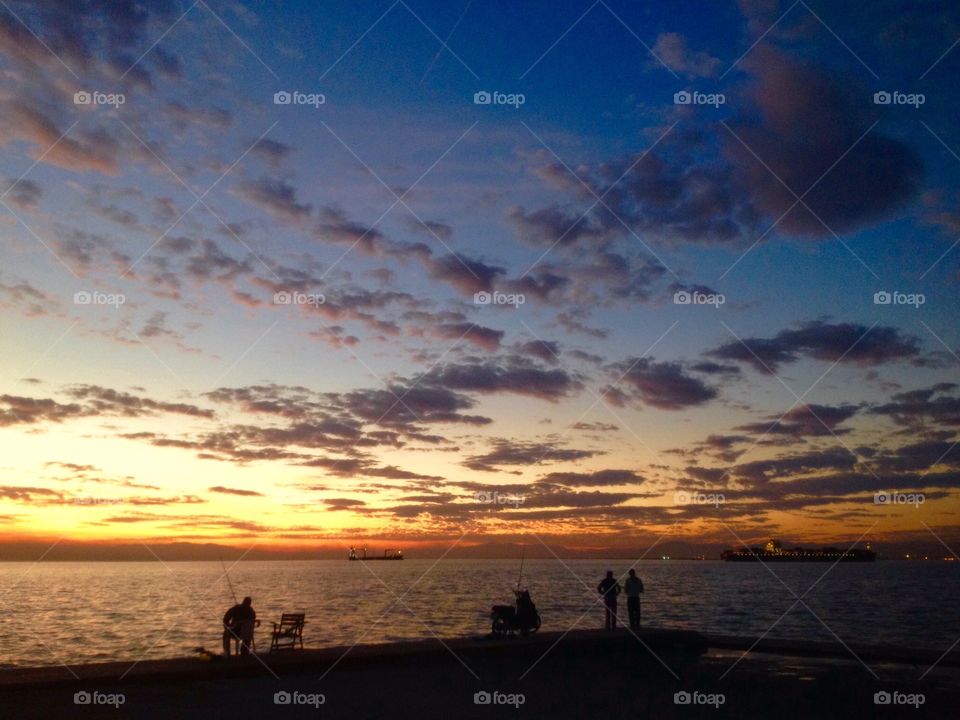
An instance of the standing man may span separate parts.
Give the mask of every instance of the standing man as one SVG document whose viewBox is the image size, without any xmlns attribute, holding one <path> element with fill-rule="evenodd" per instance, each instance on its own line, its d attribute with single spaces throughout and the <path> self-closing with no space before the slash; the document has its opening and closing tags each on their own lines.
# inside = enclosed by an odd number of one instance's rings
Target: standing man
<svg viewBox="0 0 960 720">
<path fill-rule="evenodd" d="M 605 577 L 599 584 L 597 588 L 598 593 L 602 596 L 605 608 L 605 628 L 609 630 L 616 630 L 617 597 L 621 591 L 621 587 L 614 577 L 613 572 L 608 570 Z"/>
<path fill-rule="evenodd" d="M 640 595 L 644 590 L 642 581 L 636 574 L 635 570 L 632 567 L 629 571 L 629 577 L 625 582 L 624 587 L 627 597 L 627 604 L 629 619 L 629 623 L 632 630 L 639 630 L 641 616 Z"/>
</svg>

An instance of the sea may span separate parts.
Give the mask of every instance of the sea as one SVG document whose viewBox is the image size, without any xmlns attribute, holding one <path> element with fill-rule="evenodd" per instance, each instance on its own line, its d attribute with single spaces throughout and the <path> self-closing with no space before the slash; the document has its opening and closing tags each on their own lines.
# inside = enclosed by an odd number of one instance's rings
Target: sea
<svg viewBox="0 0 960 720">
<path fill-rule="evenodd" d="M 220 652 L 223 615 L 237 597 L 250 596 L 261 623 L 255 638 L 257 652 L 269 650 L 271 625 L 284 612 L 306 612 L 305 644 L 309 648 L 489 634 L 491 605 L 511 603 L 518 582 L 530 591 L 546 630 L 602 628 L 604 614 L 595 589 L 607 569 L 624 574 L 630 563 L 623 560 L 526 560 L 521 577 L 517 560 L 409 559 L 362 563 L 343 560 L 227 562 L 228 578 L 219 562 L 82 562 L 0 563 L 0 668 L 62 665 L 189 656 L 199 647 Z M 768 565 L 711 561 L 656 560 L 635 565 L 645 587 L 641 618 L 645 627 L 690 629 L 713 634 L 821 641 L 838 644 L 888 644 L 945 651 L 960 638 L 960 563 L 891 561 L 847 564 L 812 563 Z"/>
</svg>

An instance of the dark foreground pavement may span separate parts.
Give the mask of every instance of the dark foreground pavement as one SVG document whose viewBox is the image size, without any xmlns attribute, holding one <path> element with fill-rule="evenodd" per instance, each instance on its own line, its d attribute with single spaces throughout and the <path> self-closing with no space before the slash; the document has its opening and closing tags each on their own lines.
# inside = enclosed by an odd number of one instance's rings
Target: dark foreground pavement
<svg viewBox="0 0 960 720">
<path fill-rule="evenodd" d="M 960 716 L 960 673 L 956 654 L 947 657 L 921 680 L 937 654 L 780 643 L 743 656 L 751 642 L 733 638 L 708 638 L 692 632 L 647 630 L 637 637 L 627 632 L 578 631 L 507 640 L 456 639 L 336 648 L 241 659 L 184 659 L 110 664 L 3 671 L 0 675 L 0 718 L 165 718 L 342 718 L 352 720 L 380 718 L 482 718 L 519 717 L 556 719 L 689 718 L 954 718 Z"/>
</svg>

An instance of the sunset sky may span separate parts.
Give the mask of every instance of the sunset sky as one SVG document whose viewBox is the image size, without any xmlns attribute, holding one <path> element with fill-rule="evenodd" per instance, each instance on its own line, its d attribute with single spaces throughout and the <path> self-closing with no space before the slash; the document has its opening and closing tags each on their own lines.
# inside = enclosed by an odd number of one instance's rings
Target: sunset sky
<svg viewBox="0 0 960 720">
<path fill-rule="evenodd" d="M 366 2 L 4 2 L 0 8 L 0 472 L 0 536 L 4 541 L 217 542 L 244 547 L 442 547 L 536 537 L 572 548 L 644 548 L 659 538 L 731 545 L 778 536 L 807 543 L 957 539 L 960 477 L 960 126 L 959 6 L 952 3 L 877 2 L 869 15 L 823 0 L 660 3 L 579 0 L 514 3 L 409 0 Z M 896 491 L 924 501 L 878 505 L 875 493 Z"/>
</svg>

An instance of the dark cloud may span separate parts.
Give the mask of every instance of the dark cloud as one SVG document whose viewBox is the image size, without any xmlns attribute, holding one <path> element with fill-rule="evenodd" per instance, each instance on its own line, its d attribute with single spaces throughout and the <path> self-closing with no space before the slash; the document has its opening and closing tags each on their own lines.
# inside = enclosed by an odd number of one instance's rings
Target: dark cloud
<svg viewBox="0 0 960 720">
<path fill-rule="evenodd" d="M 557 364 L 560 352 L 560 348 L 559 343 L 552 341 L 546 341 L 537 339 L 520 344 L 516 349 L 519 354 L 535 358 L 551 364 Z"/>
<path fill-rule="evenodd" d="M 762 372 L 775 372 L 781 364 L 793 362 L 803 357 L 830 362 L 843 362 L 868 366 L 903 360 L 919 361 L 918 339 L 902 334 L 897 328 L 886 326 L 871 327 L 852 323 L 830 323 L 818 320 L 802 323 L 795 329 L 786 329 L 771 338 L 746 338 L 729 342 L 707 353 L 711 356 L 726 360 L 734 360 L 749 363 Z"/>
<path fill-rule="evenodd" d="M 494 352 L 500 347 L 500 343 L 505 333 L 501 331 L 468 322 L 459 323 L 442 323 L 432 328 L 431 333 L 439 338 L 452 341 L 463 340 L 474 344 L 490 352 Z"/>
<path fill-rule="evenodd" d="M 0 181 L 0 194 L 5 202 L 21 210 L 33 211 L 38 208 L 43 195 L 43 190 L 37 183 L 25 178 Z"/>
<path fill-rule="evenodd" d="M 496 280 L 505 274 L 505 268 L 489 265 L 481 261 L 469 258 L 460 254 L 447 254 L 430 261 L 429 268 L 431 277 L 438 279 L 451 285 L 467 296 L 480 292 L 492 292 Z"/>
<path fill-rule="evenodd" d="M 705 404 L 718 396 L 717 390 L 705 384 L 702 380 L 688 374 L 679 362 L 657 362 L 649 358 L 626 360 L 612 367 L 619 377 L 618 384 L 626 385 L 634 398 L 646 405 L 666 410 L 676 410 Z M 608 393 L 604 396 L 616 404 L 619 396 Z"/>
<path fill-rule="evenodd" d="M 362 500 L 350 498 L 329 498 L 321 501 L 328 506 L 328 510 L 334 511 L 341 510 L 346 510 L 364 506 L 366 503 Z"/>
<path fill-rule="evenodd" d="M 898 393 L 891 398 L 892 402 L 876 405 L 869 409 L 868 413 L 875 415 L 886 415 L 899 425 L 910 427 L 922 426 L 928 423 L 935 425 L 960 426 L 960 397 L 946 394 L 957 389 L 957 385 L 953 383 L 940 383 L 931 387 Z"/>
<path fill-rule="evenodd" d="M 848 420 L 858 412 L 858 406 L 852 405 L 830 406 L 815 404 L 804 404 L 791 409 L 784 416 L 776 415 L 769 418 L 770 422 L 751 423 L 735 427 L 738 431 L 784 439 L 791 441 L 802 441 L 807 437 L 840 436 L 852 431 L 848 428 L 837 427 L 842 423 Z"/>
<path fill-rule="evenodd" d="M 243 199 L 278 219 L 294 223 L 299 223 L 305 220 L 310 214 L 312 210 L 312 205 L 297 203 L 296 189 L 281 179 L 264 177 L 257 180 L 240 182 L 236 187 L 235 192 Z"/>
<path fill-rule="evenodd" d="M 269 164 L 276 168 L 280 166 L 284 160 L 286 160 L 293 148 L 283 143 L 267 138 L 261 138 L 253 147 L 251 151 Z"/>
<path fill-rule="evenodd" d="M 186 403 L 172 403 L 139 396 L 133 394 L 93 385 L 76 385 L 67 389 L 67 394 L 76 399 L 86 401 L 90 414 L 115 414 L 134 417 L 162 412 L 172 413 L 202 418 L 214 418 L 213 411 Z"/>
<path fill-rule="evenodd" d="M 736 167 L 739 181 L 760 211 L 771 218 L 781 218 L 781 231 L 811 238 L 826 238 L 874 224 L 916 195 L 924 170 L 918 155 L 902 141 L 885 136 L 875 128 L 864 136 L 870 126 L 871 91 L 840 75 L 802 61 L 761 43 L 742 61 L 741 66 L 753 79 L 747 97 L 752 107 L 728 124 L 739 139 L 732 137 L 726 143 L 726 153 Z M 799 196 L 803 196 L 803 203 L 789 210 Z"/>
<path fill-rule="evenodd" d="M 467 467 L 474 470 L 492 472 L 498 471 L 498 466 L 528 466 L 551 462 L 572 461 L 591 457 L 604 453 L 599 451 L 563 448 L 556 441 L 534 442 L 515 441 L 499 438 L 491 442 L 492 449 L 487 452 L 467 457 L 462 463 Z"/>
<path fill-rule="evenodd" d="M 215 486 L 208 488 L 208 491 L 214 493 L 247 497 L 264 497 L 264 494 L 256 491 L 242 489 L 223 487 L 225 486 Z"/>
<path fill-rule="evenodd" d="M 555 472 L 547 474 L 541 477 L 537 482 L 568 486 L 605 486 L 640 485 L 647 480 L 632 470 L 614 469 L 607 469 L 590 473 L 572 472 Z"/>
<path fill-rule="evenodd" d="M 583 384 L 580 378 L 560 368 L 549 369 L 541 367 L 521 356 L 510 356 L 501 360 L 476 361 L 445 365 L 429 372 L 422 382 L 431 386 L 440 387 L 455 391 L 489 393 L 509 393 L 529 396 L 554 401 L 583 388 Z"/>
</svg>

